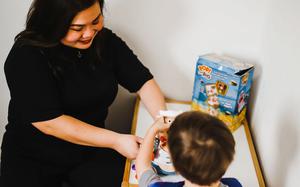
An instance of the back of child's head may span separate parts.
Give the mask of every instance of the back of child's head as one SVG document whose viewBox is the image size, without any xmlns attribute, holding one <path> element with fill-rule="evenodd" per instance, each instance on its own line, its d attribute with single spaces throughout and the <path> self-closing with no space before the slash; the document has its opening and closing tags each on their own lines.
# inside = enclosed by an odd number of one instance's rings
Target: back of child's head
<svg viewBox="0 0 300 187">
<path fill-rule="evenodd" d="M 176 171 L 186 179 L 195 184 L 202 185 L 209 185 L 221 179 L 233 159 L 235 151 L 235 142 L 231 132 L 221 120 L 207 114 L 200 112 L 193 111 L 183 113 L 177 116 L 171 126 L 168 133 L 168 144 L 172 160 Z"/>
</svg>

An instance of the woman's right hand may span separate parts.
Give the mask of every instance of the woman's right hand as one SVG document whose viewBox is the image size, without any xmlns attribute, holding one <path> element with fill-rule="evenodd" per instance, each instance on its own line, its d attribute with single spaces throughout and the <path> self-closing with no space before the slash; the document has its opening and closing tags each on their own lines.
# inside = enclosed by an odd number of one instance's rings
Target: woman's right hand
<svg viewBox="0 0 300 187">
<path fill-rule="evenodd" d="M 119 134 L 115 142 L 114 147 L 115 150 L 124 156 L 129 159 L 135 159 L 138 153 L 140 144 L 142 143 L 143 139 L 139 137 L 134 135 L 124 134 Z"/>
</svg>

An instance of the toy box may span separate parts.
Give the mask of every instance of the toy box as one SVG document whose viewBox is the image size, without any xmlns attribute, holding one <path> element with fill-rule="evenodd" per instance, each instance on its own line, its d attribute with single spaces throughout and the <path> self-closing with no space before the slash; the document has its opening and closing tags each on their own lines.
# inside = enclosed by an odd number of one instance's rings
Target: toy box
<svg viewBox="0 0 300 187">
<path fill-rule="evenodd" d="M 193 93 L 192 102 L 192 109 L 206 112 L 214 116 L 216 116 L 227 124 L 231 131 L 236 130 L 240 125 L 242 120 L 245 119 L 247 102 L 249 97 L 252 81 L 254 69 L 253 65 L 241 62 L 241 61 L 230 57 L 213 54 L 208 54 L 200 57 L 199 58 L 196 65 L 196 69 Z"/>
</svg>

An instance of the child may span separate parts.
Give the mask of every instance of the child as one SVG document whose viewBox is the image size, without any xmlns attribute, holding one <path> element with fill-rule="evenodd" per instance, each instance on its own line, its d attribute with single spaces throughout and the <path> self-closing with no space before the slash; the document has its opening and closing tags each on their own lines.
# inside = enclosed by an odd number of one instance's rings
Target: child
<svg viewBox="0 0 300 187">
<path fill-rule="evenodd" d="M 158 186 L 166 186 L 209 187 L 241 186 L 239 182 L 235 179 L 221 179 L 233 159 L 235 151 L 235 142 L 230 131 L 224 123 L 218 119 L 207 114 L 194 111 L 183 113 L 177 116 L 172 124 L 164 123 L 163 118 L 158 119 L 151 127 L 148 131 L 144 139 L 136 160 L 137 175 L 139 180 L 139 187 Z M 167 131 L 168 129 L 168 145 L 172 161 L 176 171 L 185 178 L 185 181 L 177 183 L 163 182 L 160 178 L 154 171 L 151 166 L 151 158 L 153 150 L 153 144 L 156 134 L 160 132 Z"/>
</svg>

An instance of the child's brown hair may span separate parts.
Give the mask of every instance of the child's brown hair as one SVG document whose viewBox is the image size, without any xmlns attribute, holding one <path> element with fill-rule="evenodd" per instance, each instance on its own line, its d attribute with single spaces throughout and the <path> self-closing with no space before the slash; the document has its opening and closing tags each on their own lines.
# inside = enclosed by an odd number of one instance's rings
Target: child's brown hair
<svg viewBox="0 0 300 187">
<path fill-rule="evenodd" d="M 223 176 L 233 159 L 235 151 L 235 142 L 231 132 L 222 121 L 205 113 L 194 111 L 183 113 L 176 117 L 169 130 L 168 135 L 168 144 L 172 160 L 175 168 L 178 173 L 191 182 L 200 185 L 210 185 L 213 183 L 218 181 Z"/>
</svg>

